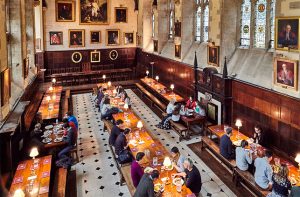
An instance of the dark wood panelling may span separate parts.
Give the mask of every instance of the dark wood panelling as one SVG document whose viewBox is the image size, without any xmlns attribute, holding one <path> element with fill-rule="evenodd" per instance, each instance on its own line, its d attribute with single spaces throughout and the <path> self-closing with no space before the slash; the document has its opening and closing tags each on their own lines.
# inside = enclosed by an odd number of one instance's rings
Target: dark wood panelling
<svg viewBox="0 0 300 197">
<path fill-rule="evenodd" d="M 267 135 L 268 146 L 285 152 L 290 157 L 295 157 L 296 154 L 300 152 L 300 120 L 299 116 L 300 112 L 300 100 L 268 90 L 238 81 L 233 81 L 232 85 L 233 97 L 233 123 L 236 118 L 241 118 L 243 122 L 242 132 L 246 132 L 247 135 L 252 135 L 254 125 L 258 124 L 262 126 Z"/>
</svg>

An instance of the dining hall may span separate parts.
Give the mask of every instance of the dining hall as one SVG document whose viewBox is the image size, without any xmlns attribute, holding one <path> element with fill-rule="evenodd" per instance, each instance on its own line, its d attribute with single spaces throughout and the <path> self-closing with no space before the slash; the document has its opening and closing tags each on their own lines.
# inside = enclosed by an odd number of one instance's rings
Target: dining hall
<svg viewBox="0 0 300 197">
<path fill-rule="evenodd" d="M 300 197 L 300 92 L 299 71 L 300 49 L 300 0 L 0 0 L 0 197 L 207 197 Z"/>
</svg>

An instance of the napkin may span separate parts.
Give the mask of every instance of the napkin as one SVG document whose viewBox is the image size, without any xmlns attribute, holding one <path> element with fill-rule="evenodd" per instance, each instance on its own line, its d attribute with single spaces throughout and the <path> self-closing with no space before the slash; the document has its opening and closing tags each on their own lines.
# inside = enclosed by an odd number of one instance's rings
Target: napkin
<svg viewBox="0 0 300 197">
<path fill-rule="evenodd" d="M 48 171 L 44 172 L 42 172 L 42 178 L 49 177 L 50 176 L 50 172 Z"/>
<path fill-rule="evenodd" d="M 51 159 L 47 158 L 45 159 L 44 159 L 43 163 L 44 165 L 49 164 L 51 163 Z"/>
<path fill-rule="evenodd" d="M 17 168 L 17 170 L 22 170 L 26 168 L 26 163 L 22 163 L 24 164 L 19 164 Z"/>
<path fill-rule="evenodd" d="M 162 155 L 162 151 L 161 150 L 157 150 L 159 151 L 156 151 L 156 154 L 157 156 Z"/>
<path fill-rule="evenodd" d="M 156 143 L 152 143 L 151 146 L 152 147 L 156 147 Z"/>
<path fill-rule="evenodd" d="M 23 181 L 23 177 L 21 176 L 17 176 L 19 177 L 15 177 L 12 184 L 16 184 L 24 182 Z"/>
</svg>

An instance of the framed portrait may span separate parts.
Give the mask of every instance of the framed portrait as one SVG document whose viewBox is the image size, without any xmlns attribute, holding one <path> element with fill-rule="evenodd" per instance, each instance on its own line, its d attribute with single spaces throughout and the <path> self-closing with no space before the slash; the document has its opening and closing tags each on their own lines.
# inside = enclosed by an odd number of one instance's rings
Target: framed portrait
<svg viewBox="0 0 300 197">
<path fill-rule="evenodd" d="M 115 22 L 118 23 L 127 23 L 127 8 L 125 7 L 116 7 L 115 10 Z"/>
<path fill-rule="evenodd" d="M 175 45 L 175 57 L 180 59 L 181 57 L 181 45 Z"/>
<path fill-rule="evenodd" d="M 49 31 L 50 45 L 63 45 L 63 32 L 59 31 L 51 31 L 50 33 Z"/>
<path fill-rule="evenodd" d="M 116 50 L 112 50 L 111 52 L 110 50 L 109 56 L 111 60 L 116 60 L 118 57 L 118 52 Z"/>
<path fill-rule="evenodd" d="M 109 29 L 111 30 L 106 30 L 106 44 L 107 46 L 118 45 L 120 44 L 120 30 L 116 29 Z"/>
<path fill-rule="evenodd" d="M 214 124 L 217 124 L 218 122 L 218 106 L 212 103 L 208 103 L 207 106 L 207 117 L 208 121 Z"/>
<path fill-rule="evenodd" d="M 90 34 L 90 43 L 93 44 L 101 43 L 101 32 L 99 31 L 91 31 Z"/>
<path fill-rule="evenodd" d="M 276 18 L 276 22 L 275 41 L 275 49 L 280 50 L 290 50 L 299 51 L 300 47 L 299 43 L 300 33 L 299 17 L 288 17 L 284 18 Z"/>
<path fill-rule="evenodd" d="M 85 45 L 85 30 L 83 29 L 72 29 L 74 30 L 69 30 L 69 47 L 84 47 Z"/>
<path fill-rule="evenodd" d="M 132 32 L 124 32 L 124 45 L 133 44 L 134 44 L 134 33 Z"/>
<path fill-rule="evenodd" d="M 208 44 L 208 64 L 211 65 L 219 67 L 219 46 L 209 46 Z"/>
<path fill-rule="evenodd" d="M 158 40 L 153 40 L 153 42 L 154 52 L 158 52 Z"/>
<path fill-rule="evenodd" d="M 298 61 L 294 60 L 284 59 L 286 58 L 280 58 L 276 57 L 275 59 L 274 57 L 274 81 L 275 85 L 279 86 L 283 88 L 290 89 L 297 91 L 298 77 L 297 79 L 298 73 Z"/>
<path fill-rule="evenodd" d="M 110 0 L 92 0 L 94 1 L 88 0 L 80 0 L 80 13 L 79 11 L 80 24 L 87 25 L 108 25 L 109 23 L 109 19 L 110 13 L 109 15 L 110 5 Z"/>
<path fill-rule="evenodd" d="M 60 0 L 56 0 L 56 21 L 59 22 L 70 22 L 75 21 L 75 1 Z"/>
<path fill-rule="evenodd" d="M 91 61 L 91 63 L 95 63 L 100 62 L 100 51 L 91 51 L 90 55 Z"/>
<path fill-rule="evenodd" d="M 10 69 L 8 68 L 6 69 L 2 72 L 1 72 L 0 76 L 1 80 L 1 106 L 3 106 L 9 102 L 9 99 L 11 95 L 11 91 L 10 74 Z"/>
<path fill-rule="evenodd" d="M 82 59 L 82 54 L 79 52 L 74 52 L 73 54 L 72 52 L 71 60 L 72 58 L 72 62 L 76 63 L 80 63 Z"/>
</svg>

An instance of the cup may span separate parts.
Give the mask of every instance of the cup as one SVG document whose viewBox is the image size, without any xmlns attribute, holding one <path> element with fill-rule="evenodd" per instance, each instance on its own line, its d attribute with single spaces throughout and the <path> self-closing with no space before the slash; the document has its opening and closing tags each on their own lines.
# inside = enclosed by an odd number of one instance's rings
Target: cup
<svg viewBox="0 0 300 197">
<path fill-rule="evenodd" d="M 153 166 L 157 166 L 158 164 L 158 158 L 157 157 L 153 157 Z"/>
<path fill-rule="evenodd" d="M 182 185 L 180 183 L 176 185 L 176 191 L 180 193 L 182 189 Z"/>
</svg>

